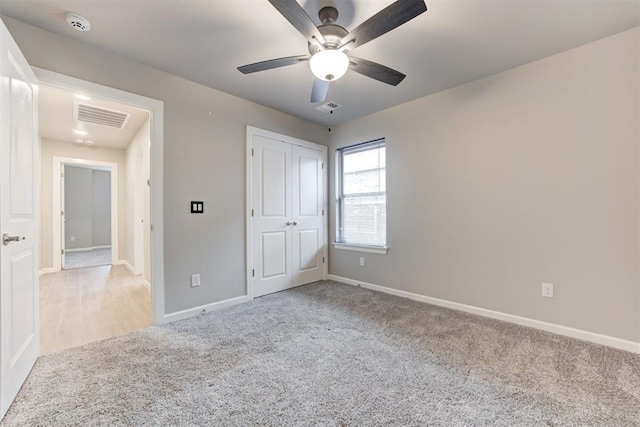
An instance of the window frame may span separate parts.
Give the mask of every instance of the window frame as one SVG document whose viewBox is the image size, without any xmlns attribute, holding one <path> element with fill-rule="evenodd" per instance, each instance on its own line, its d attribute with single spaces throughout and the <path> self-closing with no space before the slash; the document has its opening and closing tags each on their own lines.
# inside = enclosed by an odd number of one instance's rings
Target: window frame
<svg viewBox="0 0 640 427">
<path fill-rule="evenodd" d="M 386 147 L 386 139 L 383 137 L 361 143 L 347 146 L 336 149 L 336 202 L 335 216 L 336 220 L 334 248 L 344 250 L 380 254 L 386 254 L 388 250 L 388 241 L 383 245 L 375 245 L 349 242 L 345 242 L 342 235 L 344 215 L 344 177 L 343 173 L 344 167 L 344 155 L 346 154 L 377 148 Z M 386 182 L 385 184 L 385 216 L 386 214 Z M 385 170 L 386 168 L 386 159 L 385 161 Z"/>
</svg>

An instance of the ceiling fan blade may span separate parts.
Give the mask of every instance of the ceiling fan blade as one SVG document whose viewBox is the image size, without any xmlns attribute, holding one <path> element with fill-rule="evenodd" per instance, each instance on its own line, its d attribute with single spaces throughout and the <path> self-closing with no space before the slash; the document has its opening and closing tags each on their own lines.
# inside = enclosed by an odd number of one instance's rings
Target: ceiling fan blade
<svg viewBox="0 0 640 427">
<path fill-rule="evenodd" d="M 350 59 L 352 70 L 368 77 L 390 85 L 397 86 L 406 76 L 406 75 L 383 65 L 374 62 L 351 56 Z"/>
<path fill-rule="evenodd" d="M 330 82 L 316 78 L 313 85 L 311 97 L 311 103 L 316 103 L 323 102 L 326 98 L 328 91 Z"/>
<path fill-rule="evenodd" d="M 370 18 L 361 24 L 348 34 L 341 40 L 340 45 L 344 45 L 353 42 L 348 49 L 353 49 L 366 43 L 398 27 L 421 14 L 427 10 L 424 0 L 398 0 Z"/>
<path fill-rule="evenodd" d="M 237 69 L 244 74 L 252 73 L 290 65 L 309 60 L 309 55 L 298 55 L 300 56 L 295 56 L 273 59 L 255 63 L 242 66 L 238 67 Z"/>
<path fill-rule="evenodd" d="M 324 44 L 325 40 L 323 36 L 305 11 L 296 0 L 268 0 L 273 5 L 309 42 L 313 42 L 313 38 L 316 38 L 320 43 Z"/>
</svg>

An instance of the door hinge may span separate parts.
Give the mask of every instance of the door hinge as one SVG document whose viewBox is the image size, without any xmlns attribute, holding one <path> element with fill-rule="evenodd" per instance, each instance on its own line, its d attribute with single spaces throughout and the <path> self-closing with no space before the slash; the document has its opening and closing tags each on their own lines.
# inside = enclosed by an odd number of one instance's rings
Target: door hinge
<svg viewBox="0 0 640 427">
<path fill-rule="evenodd" d="M 64 173 L 61 172 L 60 177 L 63 178 L 64 178 Z"/>
<path fill-rule="evenodd" d="M 254 214 L 254 209 L 251 209 L 251 215 L 253 218 Z"/>
<path fill-rule="evenodd" d="M 154 227 L 155 228 L 153 224 L 151 224 L 150 227 L 150 231 L 154 231 Z"/>
<path fill-rule="evenodd" d="M 150 179 L 146 179 L 148 180 L 145 182 L 147 182 L 147 186 L 149 186 L 149 188 L 151 184 L 151 180 Z"/>
<path fill-rule="evenodd" d="M 252 277 L 255 277 L 255 269 L 252 269 Z"/>
<path fill-rule="evenodd" d="M 251 151 L 251 155 L 254 156 L 254 148 L 252 148 Z"/>
<path fill-rule="evenodd" d="M 324 265 L 325 261 L 325 257 L 322 257 L 322 262 Z"/>
<path fill-rule="evenodd" d="M 61 253 L 63 256 L 64 252 L 64 249 L 61 249 Z"/>
<path fill-rule="evenodd" d="M 64 211 L 61 210 L 61 216 L 64 216 Z"/>
<path fill-rule="evenodd" d="M 324 163 L 320 164 L 322 165 L 322 169 L 324 169 Z"/>
<path fill-rule="evenodd" d="M 323 208 L 322 211 L 322 216 L 324 216 L 325 212 Z"/>
</svg>

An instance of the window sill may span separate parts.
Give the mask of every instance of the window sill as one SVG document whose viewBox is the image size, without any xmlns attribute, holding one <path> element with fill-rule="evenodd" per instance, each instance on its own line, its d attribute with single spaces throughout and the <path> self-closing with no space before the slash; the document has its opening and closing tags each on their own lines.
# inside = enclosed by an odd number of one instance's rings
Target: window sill
<svg viewBox="0 0 640 427">
<path fill-rule="evenodd" d="M 347 243 L 333 242 L 334 248 L 342 250 L 361 252 L 377 254 L 386 255 L 388 250 L 388 246 L 376 246 L 353 244 Z"/>
</svg>

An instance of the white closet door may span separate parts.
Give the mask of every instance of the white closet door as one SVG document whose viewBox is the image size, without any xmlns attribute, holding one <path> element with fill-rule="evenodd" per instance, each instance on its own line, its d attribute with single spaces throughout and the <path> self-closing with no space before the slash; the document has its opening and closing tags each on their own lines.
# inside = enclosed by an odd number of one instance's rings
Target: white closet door
<svg viewBox="0 0 640 427">
<path fill-rule="evenodd" d="M 302 285 L 323 279 L 323 211 L 323 152 L 300 146 L 292 146 L 292 224 L 293 286 Z"/>
<path fill-rule="evenodd" d="M 291 145 L 256 134 L 253 139 L 252 180 L 252 205 L 254 210 L 253 223 L 253 236 L 254 296 L 260 296 L 292 287 L 291 218 Z"/>
</svg>

